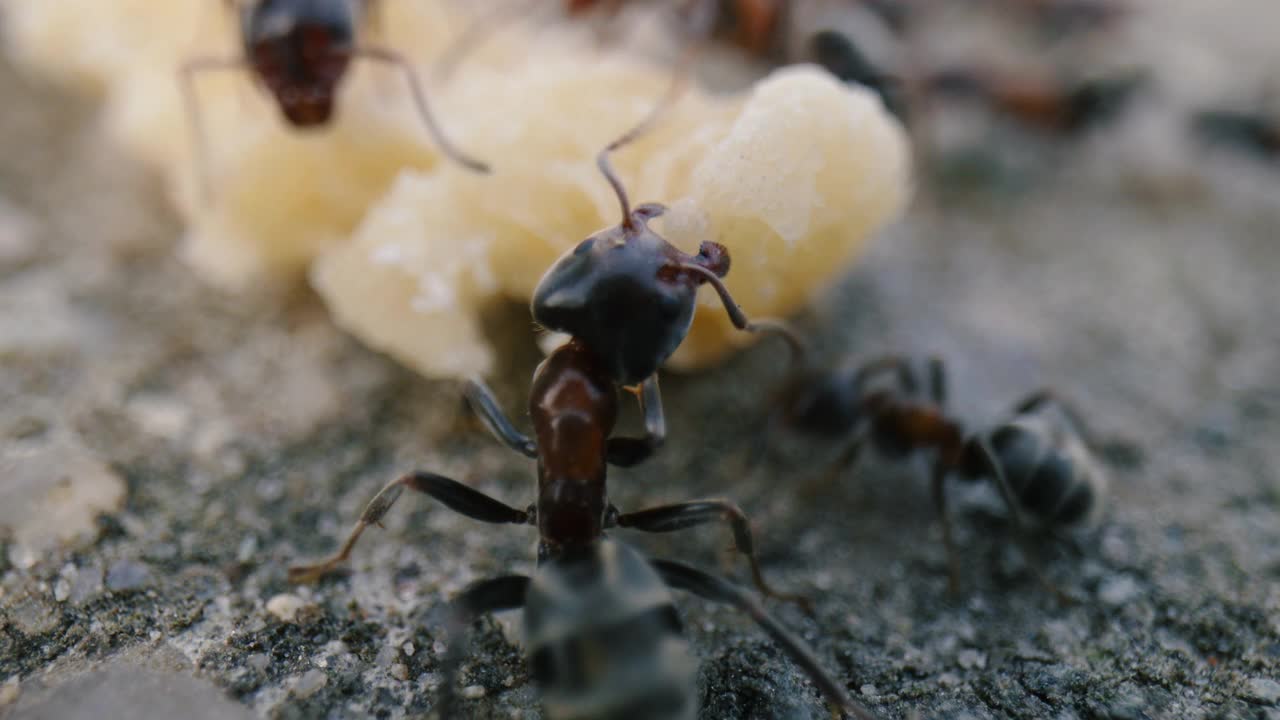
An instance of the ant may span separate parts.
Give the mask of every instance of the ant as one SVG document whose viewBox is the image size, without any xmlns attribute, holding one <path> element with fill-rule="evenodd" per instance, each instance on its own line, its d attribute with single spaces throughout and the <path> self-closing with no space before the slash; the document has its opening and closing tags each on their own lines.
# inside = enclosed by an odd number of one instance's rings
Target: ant
<svg viewBox="0 0 1280 720">
<path fill-rule="evenodd" d="M 550 354 L 534 372 L 529 405 L 535 440 L 521 435 L 497 407 L 493 394 L 479 381 L 468 382 L 466 397 L 506 444 L 538 459 L 537 501 L 521 510 L 446 477 L 425 471 L 408 474 L 388 484 L 369 503 L 339 552 L 317 563 L 289 568 L 291 582 L 311 582 L 345 562 L 366 527 L 378 524 L 406 488 L 427 494 L 457 512 L 482 522 L 536 526 L 539 530 L 538 569 L 533 577 L 505 576 L 474 583 L 451 603 L 452 638 L 484 614 L 524 607 L 532 674 L 544 690 L 549 718 L 645 718 L 692 717 L 694 668 L 688 658 L 668 588 L 680 589 L 746 611 L 800 667 L 831 703 L 862 718 L 873 717 L 851 702 L 837 683 L 824 672 L 809 650 L 748 594 L 727 581 L 675 561 L 649 560 L 604 534 L 610 528 L 630 528 L 646 532 L 669 532 L 714 522 L 728 522 L 732 528 L 737 550 L 748 558 L 756 584 L 764 594 L 805 605 L 804 599 L 775 592 L 765 583 L 756 559 L 748 518 L 735 504 L 722 500 L 702 500 L 621 513 L 608 501 L 605 481 L 607 464 L 630 464 L 635 446 L 649 444 L 645 438 L 611 437 L 618 411 L 616 387 L 604 362 L 581 341 L 573 339 Z M 441 717 L 451 717 L 453 683 L 461 653 L 452 646 L 446 657 Z M 660 416 L 655 417 L 657 385 L 646 385 L 648 431 L 662 433 Z"/>
<path fill-rule="evenodd" d="M 1267 159 L 1280 159 L 1280 119 L 1263 113 L 1221 109 L 1210 109 L 1196 112 L 1191 119 L 1192 132 L 1202 141 L 1234 148 Z"/>
<path fill-rule="evenodd" d="M 306 129 L 327 125 L 333 116 L 336 92 L 353 59 L 362 59 L 398 68 L 405 77 L 418 112 L 429 133 L 446 156 L 463 167 L 479 173 L 489 173 L 489 165 L 459 150 L 444 134 L 431 111 L 415 68 L 399 53 L 391 49 L 359 43 L 357 37 L 358 29 L 378 0 L 222 0 L 228 11 L 239 13 L 242 53 L 239 57 L 201 57 L 185 62 L 179 73 L 190 130 L 197 143 L 200 165 L 205 168 L 207 152 L 194 81 L 199 74 L 220 70 L 247 71 L 274 96 L 286 121 L 295 128 Z M 201 180 L 208 197 L 207 178 Z"/>
<path fill-rule="evenodd" d="M 480 380 L 467 381 L 464 396 L 500 441 L 537 462 L 537 497 L 525 510 L 512 507 L 452 479 L 419 471 L 390 482 L 372 499 L 339 551 L 318 563 L 291 567 L 291 582 L 313 581 L 346 561 L 365 528 L 381 520 L 406 488 L 427 494 L 457 512 L 482 522 L 537 526 L 539 535 L 535 576 L 505 576 L 473 584 L 451 603 L 452 639 L 480 616 L 504 610 L 524 608 L 532 674 L 543 689 L 547 714 L 553 718 L 689 718 L 696 709 L 695 677 L 668 588 L 681 589 L 748 613 L 806 673 L 830 703 L 861 718 L 870 718 L 821 667 L 810 651 L 747 593 L 722 579 L 675 561 L 649 560 L 605 534 L 614 527 L 661 533 L 717 522 L 729 523 L 737 549 L 749 560 L 754 583 L 763 594 L 799 604 L 811 613 L 806 598 L 775 592 L 762 577 L 747 516 L 734 504 L 724 500 L 699 500 L 622 513 L 607 500 L 607 465 L 631 466 L 650 456 L 667 433 L 655 370 L 687 330 L 694 294 L 703 277 L 718 279 L 728 270 L 728 254 L 715 243 L 695 257 L 684 255 L 643 226 L 659 206 L 641 206 L 632 212 L 606 155 L 637 136 L 649 125 L 656 113 L 599 153 L 598 164 L 623 203 L 624 224 L 590 238 L 549 272 L 552 288 L 533 304 L 582 331 L 602 330 L 589 322 L 624 308 L 618 297 L 599 297 L 601 316 L 573 305 L 603 291 L 646 302 L 632 310 L 633 332 L 652 343 L 641 347 L 623 336 L 599 332 L 578 335 L 552 352 L 535 370 L 528 399 L 534 437 L 524 436 L 501 410 L 491 390 Z M 614 437 L 620 380 L 638 380 L 645 437 Z M 455 641 L 446 656 L 441 716 L 451 717 L 454 679 L 462 654 Z M 720 293 L 732 315 L 741 313 L 724 292 Z M 653 316 L 637 315 L 635 309 L 657 307 Z M 604 275 L 600 283 L 586 282 L 584 275 Z M 741 327 L 754 327 L 742 317 Z"/>
<path fill-rule="evenodd" d="M 941 522 L 952 593 L 958 589 L 960 570 L 946 501 L 945 481 L 952 475 L 967 483 L 991 480 L 1007 506 L 1014 524 L 1020 528 L 1064 530 L 1089 524 L 1099 514 L 1108 479 L 1094 459 L 1100 447 L 1075 407 L 1047 389 L 1036 391 L 1015 404 L 1007 419 L 980 433 L 967 432 L 960 421 L 946 414 L 947 386 L 945 367 L 940 358 L 930 357 L 927 362 L 927 382 L 922 382 L 912 362 L 902 355 L 887 355 L 861 365 L 800 374 L 783 389 L 779 406 L 770 417 L 770 427 L 778 422 L 808 435 L 852 439 L 832 466 L 831 473 L 854 462 L 868 441 L 884 456 L 899 460 L 918 450 L 934 450 L 931 496 Z"/>
<path fill-rule="evenodd" d="M 925 80 L 925 91 L 931 96 L 969 97 L 977 99 L 997 113 L 1013 119 L 1024 126 L 1052 135 L 1075 136 L 1111 120 L 1120 113 L 1146 80 L 1141 73 L 1134 72 L 1077 81 L 1056 80 L 1039 76 L 972 68 L 952 68 L 934 73 Z"/>
</svg>

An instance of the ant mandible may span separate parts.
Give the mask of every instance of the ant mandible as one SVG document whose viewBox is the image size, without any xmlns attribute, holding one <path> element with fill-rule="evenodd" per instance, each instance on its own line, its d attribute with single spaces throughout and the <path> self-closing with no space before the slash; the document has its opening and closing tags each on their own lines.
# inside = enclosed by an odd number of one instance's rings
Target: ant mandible
<svg viewBox="0 0 1280 720">
<path fill-rule="evenodd" d="M 222 70 L 247 70 L 274 96 L 286 121 L 295 128 L 312 128 L 327 125 L 333 114 L 337 89 L 353 59 L 362 59 L 398 68 L 403 73 L 418 113 L 433 139 L 447 157 L 462 166 L 478 173 L 488 173 L 489 166 L 458 149 L 445 135 L 431 111 L 417 73 L 408 60 L 395 50 L 357 42 L 357 30 L 377 0 L 222 0 L 228 11 L 238 11 L 243 54 L 238 57 L 201 57 L 186 62 L 180 70 L 181 87 L 191 134 L 197 144 L 197 155 L 202 171 L 201 184 L 205 197 L 209 196 L 208 180 L 202 175 L 207 165 L 207 149 L 194 82 L 199 74 Z"/>
<path fill-rule="evenodd" d="M 1034 525 L 1046 530 L 1061 530 L 1086 524 L 1098 516 L 1108 479 L 1093 458 L 1100 447 L 1078 411 L 1047 388 L 1030 394 L 1015 405 L 1008 419 L 983 432 L 969 434 L 958 420 L 946 414 L 947 386 L 945 367 L 939 357 L 928 358 L 927 383 L 921 381 L 910 358 L 892 354 L 860 365 L 801 374 L 783 390 L 781 403 L 770 418 L 770 427 L 779 422 L 809 435 L 849 439 L 847 447 L 832 466 L 832 472 L 854 462 L 868 441 L 885 457 L 898 459 L 918 450 L 934 450 L 931 495 L 942 526 L 951 591 L 959 587 L 959 566 L 946 499 L 945 481 L 952 474 L 964 482 L 992 481 L 1008 508 L 1019 530 Z"/>
<path fill-rule="evenodd" d="M 764 594 L 805 605 L 804 598 L 777 593 L 765 582 L 757 562 L 749 520 L 733 502 L 703 499 L 621 514 L 607 499 L 607 464 L 632 465 L 652 453 L 665 433 L 652 350 L 645 356 L 653 362 L 640 389 L 647 436 L 640 438 L 612 436 L 618 413 L 618 365 L 582 338 L 575 337 L 551 353 L 536 369 L 528 396 L 535 437 L 524 437 L 501 411 L 492 393 L 479 380 L 467 383 L 466 398 L 504 444 L 538 461 L 536 501 L 519 510 L 449 478 L 419 471 L 392 481 L 370 502 L 339 551 L 321 562 L 289 568 L 293 582 L 313 581 L 344 562 L 367 526 L 378 523 L 406 488 L 427 494 L 457 512 L 483 522 L 537 526 L 539 534 L 535 577 L 507 576 L 474 584 L 451 604 L 455 638 L 476 617 L 503 610 L 525 608 L 532 674 L 542 686 L 550 718 L 686 718 L 694 711 L 693 670 L 686 654 L 667 587 L 681 589 L 746 611 L 806 673 L 831 703 L 862 718 L 873 717 L 849 700 L 838 683 L 825 674 L 809 650 L 770 616 L 758 602 L 728 582 L 681 563 L 648 560 L 604 534 L 614 526 L 649 532 L 669 532 L 714 522 L 728 522 L 737 548 L 750 561 L 754 583 Z M 448 717 L 460 653 L 456 642 L 446 657 L 442 708 Z M 688 271 L 678 267 L 658 278 L 672 286 L 661 291 L 680 298 L 696 290 L 696 283 L 678 281 Z M 625 201 L 602 153 L 600 166 Z M 634 280 L 637 272 L 632 259 L 622 276 Z M 648 119 L 609 150 L 636 136 Z M 638 237 L 658 237 L 641 231 Z"/>
</svg>

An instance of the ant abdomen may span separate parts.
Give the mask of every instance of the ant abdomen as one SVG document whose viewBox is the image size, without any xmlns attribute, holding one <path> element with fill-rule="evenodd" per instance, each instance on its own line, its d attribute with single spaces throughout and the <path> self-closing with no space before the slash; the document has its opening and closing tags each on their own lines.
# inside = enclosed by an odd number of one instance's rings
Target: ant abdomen
<svg viewBox="0 0 1280 720">
<path fill-rule="evenodd" d="M 526 642 L 530 652 L 530 667 L 535 680 L 542 689 L 545 713 L 553 720 L 693 720 L 697 712 L 696 672 L 669 589 L 650 563 L 631 548 L 616 542 L 601 542 L 573 550 L 545 564 L 529 585 L 525 609 Z"/>
<path fill-rule="evenodd" d="M 1081 439 L 1063 427 L 1056 427 L 1045 416 L 1023 416 L 998 427 L 990 433 L 990 444 L 1007 482 L 1013 501 L 1026 519 L 1043 528 L 1068 528 L 1090 524 L 1099 515 L 1106 486 L 1106 477 Z"/>
</svg>

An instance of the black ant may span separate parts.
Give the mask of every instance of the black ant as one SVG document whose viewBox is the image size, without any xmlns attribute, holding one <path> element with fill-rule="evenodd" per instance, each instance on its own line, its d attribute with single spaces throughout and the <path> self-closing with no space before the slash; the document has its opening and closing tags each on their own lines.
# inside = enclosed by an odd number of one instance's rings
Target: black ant
<svg viewBox="0 0 1280 720">
<path fill-rule="evenodd" d="M 535 440 L 522 435 L 502 413 L 489 390 L 477 381 L 467 385 L 467 398 L 505 443 L 538 459 L 538 499 L 525 509 L 514 508 L 447 477 L 418 471 L 390 483 L 371 501 L 338 553 L 316 564 L 291 567 L 291 582 L 313 581 L 345 561 L 366 527 L 378 523 L 406 488 L 427 494 L 467 517 L 496 524 L 534 525 L 539 529 L 538 570 L 534 577 L 506 576 L 473 584 L 451 603 L 456 631 L 489 612 L 525 608 L 532 673 L 544 690 L 549 718 L 651 718 L 687 717 L 694 705 L 693 674 L 667 587 L 681 589 L 746 611 L 810 677 L 831 703 L 862 718 L 872 717 L 849 701 L 839 684 L 824 673 L 810 651 L 745 592 L 724 580 L 678 562 L 643 559 L 637 552 L 605 536 L 608 528 L 630 528 L 647 532 L 669 532 L 713 522 L 727 522 L 732 527 L 736 548 L 748 558 L 756 584 L 764 594 L 795 602 L 802 599 L 775 592 L 764 581 L 757 562 L 748 519 L 735 504 L 722 500 L 701 500 L 621 513 L 607 500 L 606 464 L 629 464 L 635 445 L 647 445 L 648 439 L 611 437 L 618 411 L 617 390 L 606 366 L 582 341 L 573 340 L 554 351 L 535 371 L 529 405 Z M 448 717 L 460 651 L 451 650 L 446 661 L 442 717 Z M 650 433 L 662 433 L 660 413 L 655 417 L 657 385 L 646 385 L 646 424 Z"/>
<path fill-rule="evenodd" d="M 1202 141 L 1234 148 L 1268 160 L 1280 159 L 1280 118 L 1259 112 L 1218 109 L 1196 111 L 1191 120 L 1192 131 Z"/>
<path fill-rule="evenodd" d="M 403 73 L 417 109 L 429 133 L 446 156 L 469 170 L 487 174 L 489 166 L 457 149 L 440 128 L 431 111 L 415 68 L 399 53 L 391 49 L 359 43 L 357 30 L 377 0 L 222 0 L 229 11 L 238 11 L 243 55 L 229 58 L 203 57 L 187 61 L 179 74 L 191 131 L 198 145 L 199 160 L 204 168 L 206 151 L 194 81 L 198 74 L 220 70 L 247 70 L 274 96 L 286 121 L 295 128 L 311 128 L 327 125 L 333 116 L 337 89 L 353 59 L 363 59 L 395 67 Z"/>
<path fill-rule="evenodd" d="M 607 500 L 607 465 L 631 466 L 651 455 L 666 433 L 655 369 L 687 330 L 694 294 L 703 277 L 719 281 L 729 262 L 718 244 L 696 257 L 684 255 L 643 226 L 657 205 L 628 210 L 626 196 L 608 164 L 607 153 L 640 134 L 652 116 L 600 153 L 599 166 L 619 194 L 626 222 L 587 241 L 547 274 L 555 288 L 539 297 L 573 298 L 573 303 L 551 303 L 552 315 L 586 332 L 553 351 L 536 369 L 528 398 L 534 438 L 523 435 L 500 409 L 491 391 L 478 379 L 466 383 L 466 399 L 503 443 L 538 462 L 537 497 L 526 509 L 516 509 L 449 478 L 422 471 L 392 481 L 370 503 L 338 552 L 319 563 L 289 568 L 291 582 L 312 581 L 344 562 L 366 527 L 379 521 L 406 488 L 427 494 L 467 517 L 496 524 L 534 525 L 539 529 L 538 570 L 534 577 L 506 576 L 473 584 L 451 603 L 455 640 L 472 621 L 491 612 L 524 608 L 532 673 L 543 689 L 547 715 L 556 718 L 687 718 L 695 711 L 694 668 L 687 655 L 668 588 L 681 589 L 746 611 L 805 672 L 831 703 L 861 718 L 873 717 L 851 701 L 808 650 L 749 595 L 727 581 L 675 561 L 649 560 L 605 535 L 610 528 L 630 528 L 646 532 L 670 532 L 714 522 L 727 522 L 762 594 L 808 606 L 805 598 L 775 592 L 765 581 L 757 561 L 748 518 L 733 502 L 703 499 L 622 514 Z M 658 308 L 648 319 L 631 307 L 634 327 L 651 341 L 647 346 L 599 330 L 590 306 L 572 307 L 595 297 L 607 312 L 620 310 L 619 298 L 596 295 L 610 289 Z M 617 419 L 619 380 L 639 380 L 645 437 L 611 437 Z M 441 717 L 452 717 L 453 686 L 461 651 L 455 641 L 446 658 Z M 722 289 L 721 295 L 742 328 L 752 328 Z M 584 275 L 603 275 L 603 281 L 588 282 Z"/>
<path fill-rule="evenodd" d="M 883 456 L 898 459 L 918 450 L 934 450 L 931 495 L 942 525 L 951 591 L 958 589 L 960 571 L 946 502 L 945 481 L 951 474 L 965 482 L 992 481 L 1008 507 L 1014 523 L 1020 528 L 1034 526 L 1048 530 L 1063 530 L 1085 524 L 1097 515 L 1108 482 L 1094 458 L 1099 446 L 1076 409 L 1047 389 L 1032 393 L 1015 405 L 1008 419 L 983 432 L 969 433 L 958 420 L 946 414 L 947 390 L 945 367 L 938 357 L 927 360 L 927 382 L 922 382 L 909 359 L 892 354 L 856 367 L 802 374 L 784 389 L 780 405 L 770 419 L 770 426 L 778 422 L 810 435 L 852 439 L 832 467 L 832 472 L 853 462 L 869 440 Z"/>
</svg>

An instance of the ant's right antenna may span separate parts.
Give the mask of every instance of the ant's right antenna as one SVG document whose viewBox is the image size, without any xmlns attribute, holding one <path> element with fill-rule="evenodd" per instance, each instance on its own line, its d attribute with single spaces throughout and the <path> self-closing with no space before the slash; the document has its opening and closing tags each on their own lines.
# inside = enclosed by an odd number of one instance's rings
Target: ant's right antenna
<svg viewBox="0 0 1280 720">
<path fill-rule="evenodd" d="M 610 153 L 635 140 L 650 130 L 659 118 L 680 96 L 686 87 L 692 63 L 697 54 L 697 49 L 695 45 L 684 51 L 673 72 L 672 80 L 666 92 L 645 118 L 635 126 L 601 150 L 597 156 L 597 166 L 613 188 L 618 198 L 622 214 L 622 226 L 628 230 L 635 230 L 630 204 L 626 191 L 609 162 Z"/>
</svg>

